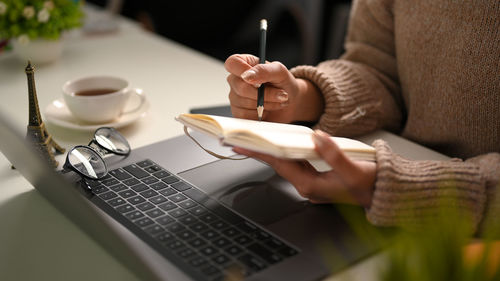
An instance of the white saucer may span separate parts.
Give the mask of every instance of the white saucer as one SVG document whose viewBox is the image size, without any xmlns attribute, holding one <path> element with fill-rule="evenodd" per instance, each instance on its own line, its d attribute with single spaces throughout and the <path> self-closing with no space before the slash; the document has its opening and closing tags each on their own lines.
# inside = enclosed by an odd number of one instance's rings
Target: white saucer
<svg viewBox="0 0 500 281">
<path fill-rule="evenodd" d="M 127 111 L 132 109 L 133 104 L 127 104 L 124 110 L 126 113 L 122 114 L 119 118 L 111 122 L 99 124 L 91 124 L 78 120 L 71 114 L 62 97 L 51 102 L 45 109 L 43 118 L 48 122 L 55 125 L 66 128 L 83 131 L 93 131 L 102 126 L 118 128 L 123 127 L 132 123 L 145 116 L 149 108 L 149 103 L 146 97 L 139 108 L 129 112 Z"/>
</svg>

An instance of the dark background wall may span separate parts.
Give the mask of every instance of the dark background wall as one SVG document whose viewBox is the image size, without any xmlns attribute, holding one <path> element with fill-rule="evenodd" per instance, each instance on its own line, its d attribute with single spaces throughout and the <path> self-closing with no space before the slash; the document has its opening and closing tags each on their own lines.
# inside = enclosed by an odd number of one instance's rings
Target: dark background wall
<svg viewBox="0 0 500 281">
<path fill-rule="evenodd" d="M 123 15 L 138 21 L 146 28 L 161 35 L 198 50 L 223 61 L 230 55 L 236 53 L 246 53 L 257 54 L 259 43 L 259 20 L 265 17 L 268 21 L 268 38 L 267 59 L 271 61 L 277 60 L 283 62 L 288 68 L 301 64 L 316 64 L 320 61 L 337 57 L 344 51 L 342 46 L 346 27 L 350 4 L 350 0 L 243 0 L 233 1 L 225 0 L 213 1 L 191 0 L 174 1 L 142 0 L 123 0 L 120 11 Z M 106 6 L 108 0 L 88 0 L 102 6 Z"/>
</svg>

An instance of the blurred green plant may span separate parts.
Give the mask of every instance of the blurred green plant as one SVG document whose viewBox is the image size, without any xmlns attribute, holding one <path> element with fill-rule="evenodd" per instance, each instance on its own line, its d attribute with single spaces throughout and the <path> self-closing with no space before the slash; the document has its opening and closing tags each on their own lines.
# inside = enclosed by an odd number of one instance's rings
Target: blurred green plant
<svg viewBox="0 0 500 281">
<path fill-rule="evenodd" d="M 363 210 L 345 206 L 338 205 L 337 208 L 348 223 L 356 236 L 361 239 L 355 243 L 377 244 L 383 248 L 381 259 L 377 259 L 377 267 L 375 280 L 394 281 L 452 280 L 457 281 L 500 281 L 500 236 L 500 223 L 492 223 L 485 225 L 477 232 L 470 212 L 449 200 L 441 200 L 440 206 L 429 212 L 417 211 L 411 224 L 406 224 L 402 222 L 398 228 L 390 228 L 370 227 L 365 217 Z M 335 246 L 333 242 L 326 238 L 319 247 L 323 252 L 325 260 L 333 269 L 338 268 L 342 261 L 342 254 Z M 345 280 L 357 280 L 348 274 L 344 274 Z"/>
<path fill-rule="evenodd" d="M 71 0 L 0 0 L 0 39 L 16 39 L 21 43 L 26 43 L 32 40 L 41 38 L 51 40 L 59 39 L 62 33 L 67 30 L 81 26 L 83 15 L 79 1 Z"/>
</svg>

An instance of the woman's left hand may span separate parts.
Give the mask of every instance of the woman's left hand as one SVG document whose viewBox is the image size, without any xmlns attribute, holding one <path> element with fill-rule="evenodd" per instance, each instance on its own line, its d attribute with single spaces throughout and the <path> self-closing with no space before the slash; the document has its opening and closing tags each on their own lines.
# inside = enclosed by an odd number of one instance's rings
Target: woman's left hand
<svg viewBox="0 0 500 281">
<path fill-rule="evenodd" d="M 303 197 L 307 198 L 314 203 L 346 203 L 360 205 L 367 207 L 371 206 L 372 195 L 376 177 L 376 163 L 365 161 L 353 161 L 348 158 L 330 138 L 330 136 L 322 131 L 316 130 L 313 135 L 313 140 L 316 146 L 315 149 L 324 161 L 329 164 L 332 170 L 327 172 L 318 172 L 309 162 L 283 159 L 237 147 L 232 149 L 236 152 L 254 158 L 261 160 L 267 163 L 281 176 L 291 183 Z"/>
</svg>

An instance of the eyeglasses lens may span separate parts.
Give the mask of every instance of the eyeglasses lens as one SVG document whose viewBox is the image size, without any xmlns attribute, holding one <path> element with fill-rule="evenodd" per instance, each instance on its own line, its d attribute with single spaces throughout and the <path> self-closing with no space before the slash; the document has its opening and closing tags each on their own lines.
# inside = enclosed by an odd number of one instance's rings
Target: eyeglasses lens
<svg viewBox="0 0 500 281">
<path fill-rule="evenodd" d="M 107 169 L 104 162 L 100 156 L 93 150 L 90 148 L 81 146 L 73 149 L 69 152 L 68 156 L 68 160 L 70 165 L 77 170 L 82 174 L 90 178 L 94 179 L 98 179 L 102 177 L 107 173 Z"/>
<path fill-rule="evenodd" d="M 130 151 L 130 147 L 126 139 L 119 133 L 117 131 L 110 128 L 99 128 L 95 133 L 95 139 L 99 145 L 115 153 L 120 154 L 128 154 Z"/>
</svg>

